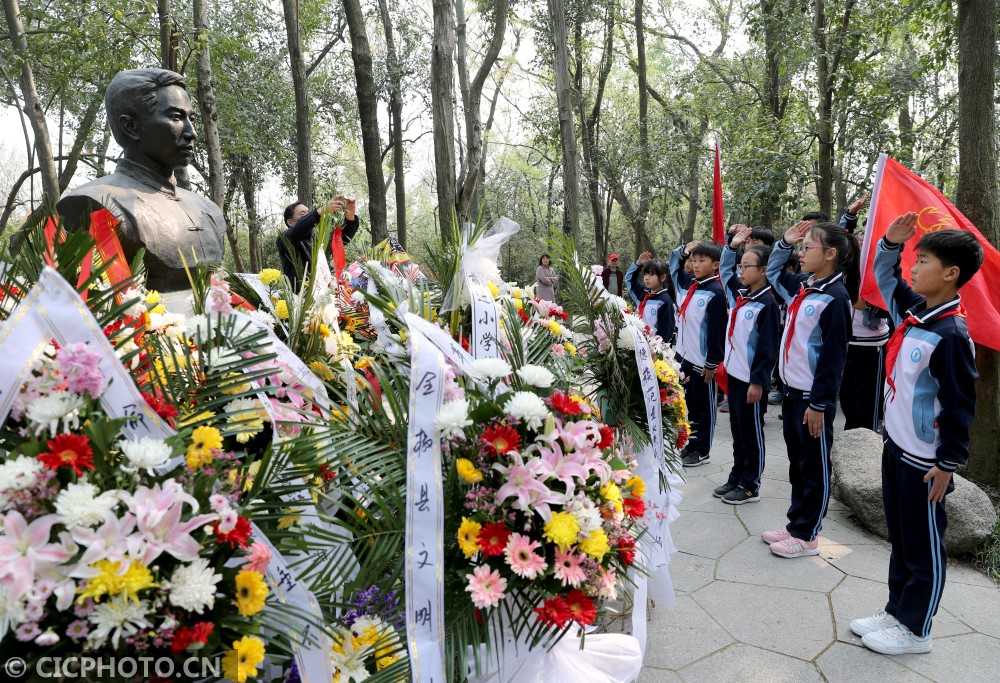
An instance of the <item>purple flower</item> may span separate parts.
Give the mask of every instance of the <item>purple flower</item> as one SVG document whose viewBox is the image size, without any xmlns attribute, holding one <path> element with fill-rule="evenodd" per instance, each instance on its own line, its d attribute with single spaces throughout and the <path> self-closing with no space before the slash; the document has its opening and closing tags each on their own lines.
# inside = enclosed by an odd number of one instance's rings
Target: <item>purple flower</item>
<svg viewBox="0 0 1000 683">
<path fill-rule="evenodd" d="M 74 639 L 80 639 L 86 637 L 89 632 L 89 627 L 88 622 L 84 619 L 79 619 L 72 622 L 68 625 L 66 632 L 67 637 Z"/>
<path fill-rule="evenodd" d="M 59 369 L 66 381 L 68 391 L 76 393 L 87 393 L 93 398 L 99 398 L 107 388 L 107 381 L 99 367 L 101 356 L 97 352 L 92 350 L 83 342 L 77 342 L 61 348 L 57 353 L 56 360 L 59 365 Z"/>
<path fill-rule="evenodd" d="M 301 683 L 301 679 L 299 673 L 296 662 L 293 660 L 286 676 L 285 683 Z"/>
<path fill-rule="evenodd" d="M 17 640 L 23 642 L 28 642 L 33 640 L 42 633 L 37 623 L 33 622 L 27 622 L 20 625 L 15 632 Z"/>
</svg>

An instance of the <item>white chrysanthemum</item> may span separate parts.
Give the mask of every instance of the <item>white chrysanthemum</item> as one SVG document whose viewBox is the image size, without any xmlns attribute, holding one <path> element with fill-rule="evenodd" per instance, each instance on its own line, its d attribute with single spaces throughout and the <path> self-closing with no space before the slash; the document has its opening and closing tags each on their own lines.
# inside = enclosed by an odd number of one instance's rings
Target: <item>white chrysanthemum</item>
<svg viewBox="0 0 1000 683">
<path fill-rule="evenodd" d="M 335 359 L 339 359 L 341 351 L 341 347 L 339 335 L 332 333 L 323 338 L 324 349 L 327 354 Z"/>
<path fill-rule="evenodd" d="M 463 428 L 473 425 L 472 420 L 468 419 L 469 402 L 465 399 L 449 401 L 444 403 L 436 417 L 435 422 L 437 428 L 441 431 L 442 437 L 457 436 L 455 437 L 464 435 Z"/>
<path fill-rule="evenodd" d="M 507 376 L 511 374 L 512 370 L 511 366 L 505 361 L 501 359 L 491 358 L 476 359 L 471 365 L 471 370 L 474 374 L 478 374 L 489 380 L 499 379 Z"/>
<path fill-rule="evenodd" d="M 531 386 L 539 388 L 547 388 L 551 387 L 555 379 L 553 373 L 546 368 L 537 365 L 527 364 L 518 369 L 517 373 L 523 382 Z"/>
<path fill-rule="evenodd" d="M 130 462 L 132 467 L 139 470 L 145 470 L 152 475 L 154 469 L 163 465 L 168 461 L 172 454 L 172 448 L 162 440 L 148 437 L 144 437 L 134 440 L 121 440 L 118 445 L 122 452 Z"/>
<path fill-rule="evenodd" d="M 365 660 L 371 652 L 363 646 L 359 649 L 355 647 L 355 640 L 352 636 L 351 629 L 344 629 L 337 632 L 334 638 L 334 645 L 330 651 L 331 660 L 340 681 L 352 680 L 359 682 L 367 680 L 371 676 L 366 667 Z"/>
<path fill-rule="evenodd" d="M 366 301 L 365 297 L 363 293 L 357 290 L 351 293 L 351 300 L 356 303 L 360 303 Z"/>
<path fill-rule="evenodd" d="M 263 406 L 259 400 L 252 398 L 241 398 L 228 402 L 223 408 L 223 412 L 228 415 L 233 415 L 238 413 L 242 413 L 242 419 L 248 419 L 255 416 L 263 418 L 267 418 L 267 414 Z"/>
<path fill-rule="evenodd" d="M 0 464 L 0 492 L 12 492 L 27 489 L 34 485 L 43 469 L 41 462 L 34 458 L 22 456 Z M 0 493 L 0 510 L 5 509 L 3 505 L 3 495 Z"/>
<path fill-rule="evenodd" d="M 59 494 L 55 501 L 55 510 L 61 516 L 63 524 L 68 528 L 81 527 L 92 527 L 104 521 L 112 512 L 119 502 L 114 491 L 106 491 L 101 493 L 98 487 L 91 483 L 83 481 L 68 484 Z"/>
<path fill-rule="evenodd" d="M 627 301 L 623 298 L 619 296 L 615 295 L 611 295 L 605 298 L 610 305 L 614 308 L 619 311 L 624 311 L 629 305 Z"/>
<path fill-rule="evenodd" d="M 12 593 L 8 587 L 0 584 L 0 640 L 3 640 L 8 630 L 13 631 L 17 626 L 26 621 L 25 604 L 23 600 L 14 598 Z"/>
<path fill-rule="evenodd" d="M 34 426 L 36 435 L 47 429 L 54 433 L 59 431 L 59 423 L 63 422 L 67 430 L 79 427 L 79 409 L 83 403 L 83 398 L 70 392 L 59 391 L 33 400 L 27 407 L 25 415 L 28 421 Z"/>
<path fill-rule="evenodd" d="M 323 323 L 329 326 L 333 326 L 338 322 L 340 315 L 340 311 L 336 301 L 323 306 L 320 311 L 319 316 Z"/>
<path fill-rule="evenodd" d="M 275 318 L 267 312 L 262 310 L 255 310 L 253 311 L 240 311 L 245 315 L 256 321 L 265 325 L 269 328 L 273 330 L 276 324 Z"/>
<path fill-rule="evenodd" d="M 185 331 L 188 336 L 197 340 L 204 340 L 208 339 L 209 329 L 210 322 L 206 315 L 195 315 L 185 321 Z"/>
<path fill-rule="evenodd" d="M 210 566 L 207 559 L 199 558 L 187 565 L 183 565 L 176 567 L 171 577 L 169 597 L 169 602 L 176 607 L 201 614 L 205 608 L 213 609 L 217 584 L 222 578 L 221 574 L 216 574 Z"/>
<path fill-rule="evenodd" d="M 172 336 L 179 334 L 186 331 L 186 323 L 185 318 L 182 314 L 166 313 L 149 313 L 149 329 L 153 331 L 163 333 Z"/>
<path fill-rule="evenodd" d="M 96 606 L 93 612 L 88 615 L 88 619 L 95 627 L 88 636 L 88 643 L 96 647 L 102 647 L 110 637 L 113 647 L 117 648 L 122 637 L 135 635 L 140 629 L 153 627 L 146 618 L 149 612 L 148 602 L 144 600 L 137 602 L 129 599 L 127 595 L 121 594 L 111 599 L 104 601 Z"/>
<path fill-rule="evenodd" d="M 147 312 L 147 308 L 145 304 L 145 296 L 141 294 L 134 288 L 129 288 L 122 297 L 123 301 L 136 300 L 125 312 L 125 315 L 136 318 Z"/>
<path fill-rule="evenodd" d="M 534 393 L 526 391 L 519 391 L 514 393 L 505 405 L 505 409 L 508 414 L 523 421 L 529 428 L 539 429 L 550 414 L 548 409 L 542 399 Z"/>
<path fill-rule="evenodd" d="M 229 347 L 215 347 L 210 350 L 205 359 L 205 364 L 212 369 L 220 370 L 224 370 L 230 366 L 242 362 L 243 358 L 236 353 Z"/>
<path fill-rule="evenodd" d="M 602 519 L 599 509 L 593 505 L 591 501 L 576 499 L 567 504 L 567 508 L 574 516 L 582 532 L 588 533 L 602 527 Z"/>
</svg>

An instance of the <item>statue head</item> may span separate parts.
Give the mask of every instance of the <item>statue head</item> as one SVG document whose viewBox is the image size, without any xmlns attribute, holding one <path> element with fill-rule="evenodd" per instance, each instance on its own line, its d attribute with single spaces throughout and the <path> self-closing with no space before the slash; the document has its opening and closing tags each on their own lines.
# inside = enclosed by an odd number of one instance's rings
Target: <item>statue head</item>
<svg viewBox="0 0 1000 683">
<path fill-rule="evenodd" d="M 186 91 L 184 77 L 176 72 L 154 68 L 122 71 L 113 78 L 105 93 L 105 104 L 109 124 L 115 139 L 124 150 L 124 157 L 170 177 L 175 170 L 188 165 L 193 157 L 196 136 L 192 120 L 194 111 Z"/>
</svg>

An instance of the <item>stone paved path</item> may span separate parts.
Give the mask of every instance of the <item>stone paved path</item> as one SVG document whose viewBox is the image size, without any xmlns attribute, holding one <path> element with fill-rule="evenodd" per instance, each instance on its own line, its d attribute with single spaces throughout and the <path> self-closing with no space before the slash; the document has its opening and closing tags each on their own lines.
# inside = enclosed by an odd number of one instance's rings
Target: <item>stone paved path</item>
<svg viewBox="0 0 1000 683">
<path fill-rule="evenodd" d="M 651 615 L 645 665 L 638 683 L 751 682 L 769 683 L 827 681 L 834 683 L 886 683 L 926 681 L 975 683 L 1000 680 L 1000 588 L 983 575 L 962 563 L 950 560 L 943 599 L 933 627 L 934 647 L 930 654 L 887 657 L 867 650 L 849 628 L 850 620 L 872 614 L 885 605 L 889 545 L 854 523 L 846 506 L 833 499 L 820 536 L 820 556 L 788 560 L 772 555 L 758 535 L 764 530 L 783 527 L 790 496 L 786 454 L 776 407 L 770 407 L 766 422 L 767 460 L 760 502 L 729 507 L 711 495 L 712 489 L 725 481 L 732 462 L 729 417 L 720 413 L 710 463 L 687 470 L 681 517 L 671 526 L 678 551 L 671 559 L 670 570 L 677 593 L 677 608 L 672 612 L 657 606 Z"/>
</svg>

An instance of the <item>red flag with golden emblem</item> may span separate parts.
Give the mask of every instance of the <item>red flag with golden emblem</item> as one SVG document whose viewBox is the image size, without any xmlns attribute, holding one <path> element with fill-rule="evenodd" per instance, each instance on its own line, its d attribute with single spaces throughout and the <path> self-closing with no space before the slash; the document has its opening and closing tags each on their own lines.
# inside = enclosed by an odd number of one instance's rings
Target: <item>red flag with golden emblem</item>
<svg viewBox="0 0 1000 683">
<path fill-rule="evenodd" d="M 1000 253 L 954 205 L 933 186 L 887 155 L 880 154 L 871 207 L 862 252 L 863 263 L 861 296 L 870 303 L 886 309 L 872 270 L 877 244 L 895 218 L 910 211 L 919 213 L 915 236 L 908 241 L 903 251 L 901 265 L 904 278 L 908 278 L 910 269 L 916 261 L 916 244 L 923 235 L 942 229 L 960 229 L 972 233 L 984 249 L 984 262 L 977 274 L 960 289 L 964 307 L 970 312 L 967 321 L 970 335 L 975 342 L 1000 352 L 1000 312 L 996 298 L 990 295 L 989 282 L 995 287 L 1000 283 Z"/>
</svg>

